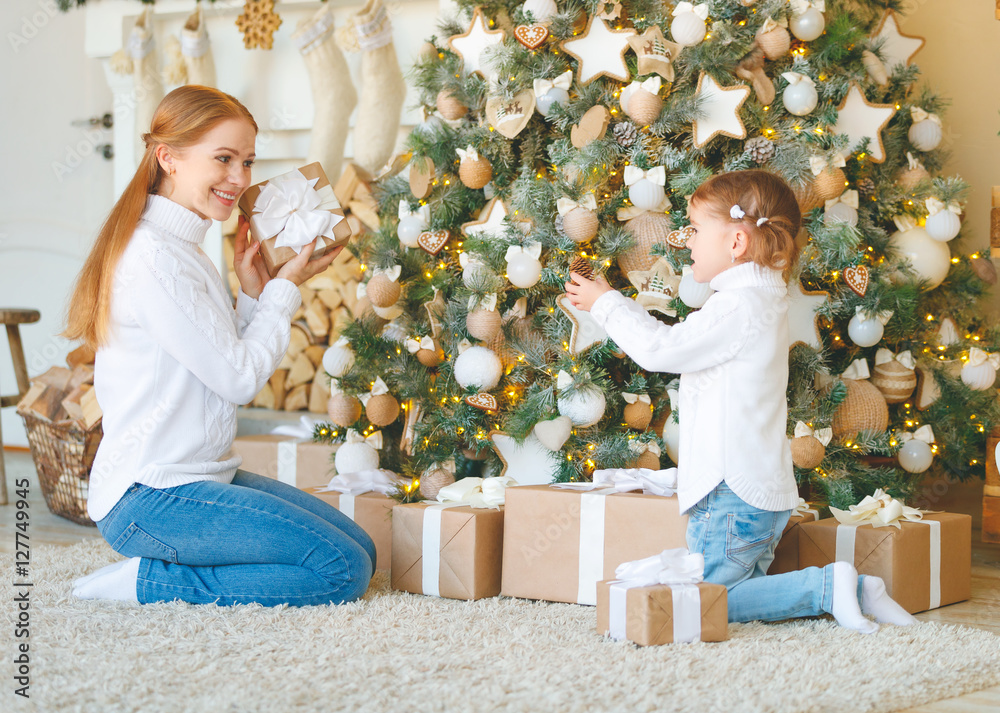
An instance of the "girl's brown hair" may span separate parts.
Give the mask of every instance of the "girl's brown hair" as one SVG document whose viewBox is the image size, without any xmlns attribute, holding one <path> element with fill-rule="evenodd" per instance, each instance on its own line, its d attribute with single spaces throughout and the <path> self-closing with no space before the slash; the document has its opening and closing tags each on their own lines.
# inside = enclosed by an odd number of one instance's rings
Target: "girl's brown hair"
<svg viewBox="0 0 1000 713">
<path fill-rule="evenodd" d="M 62 336 L 72 340 L 81 340 L 95 349 L 105 345 L 109 336 L 111 299 L 116 268 L 143 214 L 148 195 L 158 192 L 164 173 L 154 153 L 161 144 L 175 151 L 194 145 L 220 122 L 231 119 L 248 121 L 257 132 L 258 128 L 249 111 L 235 98 L 214 88 L 196 85 L 187 85 L 173 90 L 164 97 L 155 111 L 149 132 L 142 135 L 145 150 L 136 173 L 114 206 L 100 230 L 75 286 L 68 309 L 67 324 Z"/>
<path fill-rule="evenodd" d="M 795 238 L 801 226 L 801 213 L 794 194 L 782 178 L 767 171 L 755 169 L 729 172 L 713 176 L 700 186 L 691 197 L 690 205 L 697 204 L 714 218 L 732 223 L 741 223 L 746 229 L 750 238 L 745 258 L 764 267 L 782 270 L 784 279 L 788 280 L 799 253 Z M 735 204 L 745 213 L 741 218 L 733 218 L 730 211 Z"/>
</svg>

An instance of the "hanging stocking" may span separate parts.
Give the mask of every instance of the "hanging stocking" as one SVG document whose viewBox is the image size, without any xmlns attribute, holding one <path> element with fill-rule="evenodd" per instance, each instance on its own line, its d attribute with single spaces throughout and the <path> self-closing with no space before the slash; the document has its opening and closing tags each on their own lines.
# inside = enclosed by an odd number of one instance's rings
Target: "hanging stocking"
<svg viewBox="0 0 1000 713">
<path fill-rule="evenodd" d="M 314 119 L 306 163 L 318 161 L 331 181 L 335 183 L 341 172 L 341 166 L 350 116 L 357 102 L 357 95 L 345 60 L 333 37 L 334 23 L 332 12 L 326 4 L 310 18 L 300 23 L 291 38 L 301 52 L 309 74 L 314 107 Z"/>
<path fill-rule="evenodd" d="M 202 15 L 201 5 L 199 4 L 183 26 L 179 42 L 173 35 L 168 38 L 168 51 L 171 56 L 171 63 L 164 73 L 169 84 L 191 84 L 216 87 L 215 67 L 209 39 Z"/>
<path fill-rule="evenodd" d="M 361 71 L 362 83 L 360 106 L 354 129 L 353 144 L 355 161 L 370 172 L 377 173 L 392 155 L 397 139 L 406 87 L 392 39 L 392 28 L 386 11 L 380 0 L 368 0 L 367 4 L 338 34 L 341 45 L 348 51 L 363 51 Z"/>
<path fill-rule="evenodd" d="M 132 74 L 134 78 L 134 94 L 135 136 L 139 137 L 143 133 L 149 131 L 153 114 L 164 94 L 152 30 L 152 10 L 147 8 L 138 19 L 131 32 L 126 46 L 112 57 L 112 69 L 121 74 Z M 143 154 L 144 144 L 139 140 L 137 145 L 139 157 Z"/>
</svg>

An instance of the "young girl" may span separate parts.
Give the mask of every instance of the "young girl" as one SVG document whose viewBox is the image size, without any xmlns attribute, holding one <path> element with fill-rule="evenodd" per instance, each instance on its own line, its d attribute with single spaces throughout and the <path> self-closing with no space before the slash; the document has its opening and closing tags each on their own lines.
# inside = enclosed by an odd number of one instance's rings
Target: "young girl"
<svg viewBox="0 0 1000 713">
<path fill-rule="evenodd" d="M 799 498 L 786 434 L 788 361 L 787 278 L 798 254 L 795 240 L 802 219 L 794 194 L 779 177 L 759 169 L 718 175 L 705 182 L 691 197 L 688 214 L 695 233 L 689 240 L 694 278 L 716 291 L 701 309 L 676 326 L 664 325 L 602 280 L 589 281 L 573 272 L 565 290 L 575 306 L 591 312 L 617 345 L 644 369 L 681 374 L 679 394 L 680 434 L 678 468 L 680 510 L 690 515 L 686 537 L 689 550 L 705 555 L 705 580 L 728 586 L 729 621 L 774 620 L 831 613 L 841 625 L 869 634 L 879 628 L 863 614 L 873 615 L 878 622 L 905 625 L 916 621 L 888 596 L 881 578 L 862 576 L 847 561 L 766 577 L 779 538 Z"/>
<path fill-rule="evenodd" d="M 90 478 L 88 513 L 112 548 L 128 558 L 76 581 L 73 595 L 81 599 L 104 598 L 146 603 L 178 599 L 192 603 L 288 605 L 329 604 L 357 599 L 366 591 L 375 565 L 375 548 L 367 534 L 332 506 L 287 484 L 238 470 L 242 460 L 230 450 L 236 430 L 236 405 L 248 403 L 266 383 L 288 347 L 291 316 L 300 304 L 298 285 L 328 267 L 339 250 L 310 262 L 315 240 L 270 279 L 259 255 L 259 242 L 247 248 L 247 224 L 241 220 L 236 239 L 234 269 L 241 285 L 235 311 L 219 273 L 200 247 L 212 220 L 226 220 L 249 183 L 258 127 L 247 109 L 231 96 L 207 87 L 185 86 L 168 93 L 156 110 L 139 168 L 108 217 L 83 268 L 71 302 L 65 335 L 96 347 L 94 387 L 103 411 L 103 436 Z"/>
</svg>

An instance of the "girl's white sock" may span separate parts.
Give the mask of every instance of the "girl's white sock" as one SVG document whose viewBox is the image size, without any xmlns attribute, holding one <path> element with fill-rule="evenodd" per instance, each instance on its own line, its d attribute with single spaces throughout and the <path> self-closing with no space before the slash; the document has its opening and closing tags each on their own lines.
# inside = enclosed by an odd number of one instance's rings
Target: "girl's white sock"
<svg viewBox="0 0 1000 713">
<path fill-rule="evenodd" d="M 136 590 L 140 557 L 133 557 L 107 566 L 74 582 L 73 596 L 80 599 L 107 599 L 123 601 L 138 601 Z"/>
<path fill-rule="evenodd" d="M 876 633 L 879 629 L 878 624 L 869 620 L 862 614 L 857 595 L 857 584 L 858 574 L 854 566 L 847 562 L 838 561 L 833 563 L 833 585 L 832 614 L 840 625 L 866 634 Z"/>
<path fill-rule="evenodd" d="M 862 580 L 862 596 L 861 609 L 864 614 L 874 616 L 879 623 L 887 623 L 902 626 L 906 626 L 917 623 L 916 619 L 889 596 L 886 590 L 883 579 L 869 575 Z"/>
</svg>

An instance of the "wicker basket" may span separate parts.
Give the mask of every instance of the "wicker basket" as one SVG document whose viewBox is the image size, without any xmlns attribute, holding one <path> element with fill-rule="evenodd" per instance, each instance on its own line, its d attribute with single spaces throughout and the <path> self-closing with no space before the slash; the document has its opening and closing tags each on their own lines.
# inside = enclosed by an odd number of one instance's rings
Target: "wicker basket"
<svg viewBox="0 0 1000 713">
<path fill-rule="evenodd" d="M 91 431 L 83 431 L 74 423 L 52 423 L 25 413 L 20 413 L 24 423 L 43 495 L 51 512 L 81 525 L 96 525 L 87 513 L 87 502 L 90 472 L 104 431 L 99 426 Z"/>
</svg>

